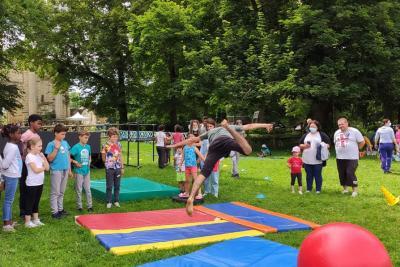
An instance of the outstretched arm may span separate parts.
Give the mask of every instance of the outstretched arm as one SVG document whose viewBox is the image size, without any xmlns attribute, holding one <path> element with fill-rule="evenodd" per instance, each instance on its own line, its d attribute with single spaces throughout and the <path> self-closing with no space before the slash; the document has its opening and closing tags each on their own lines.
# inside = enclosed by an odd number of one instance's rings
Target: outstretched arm
<svg viewBox="0 0 400 267">
<path fill-rule="evenodd" d="M 168 145 L 167 148 L 172 148 L 181 147 L 187 144 L 191 144 L 195 143 L 200 142 L 200 138 L 198 137 L 194 137 L 187 139 L 180 142 L 172 145 Z"/>
<path fill-rule="evenodd" d="M 250 123 L 252 124 L 247 124 L 242 126 L 244 131 L 246 131 L 256 129 L 265 128 L 269 133 L 273 128 L 273 124 L 269 123 Z"/>
</svg>

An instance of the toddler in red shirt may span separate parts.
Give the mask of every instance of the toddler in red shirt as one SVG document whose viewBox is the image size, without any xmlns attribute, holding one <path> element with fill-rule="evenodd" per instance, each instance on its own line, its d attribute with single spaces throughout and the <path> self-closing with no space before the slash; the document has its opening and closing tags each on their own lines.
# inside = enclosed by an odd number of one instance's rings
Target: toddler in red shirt
<svg viewBox="0 0 400 267">
<path fill-rule="evenodd" d="M 299 188 L 299 194 L 302 194 L 302 172 L 301 168 L 303 163 L 301 158 L 299 157 L 301 150 L 299 146 L 296 146 L 292 148 L 292 157 L 289 158 L 287 163 L 289 168 L 290 168 L 291 174 L 291 187 L 292 193 L 295 193 L 294 185 L 297 177 L 297 179 Z"/>
</svg>

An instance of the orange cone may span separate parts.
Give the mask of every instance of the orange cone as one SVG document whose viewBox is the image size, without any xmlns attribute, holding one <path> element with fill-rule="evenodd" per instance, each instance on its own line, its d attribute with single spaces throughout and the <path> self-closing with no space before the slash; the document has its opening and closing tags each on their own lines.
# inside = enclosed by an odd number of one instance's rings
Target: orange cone
<svg viewBox="0 0 400 267">
<path fill-rule="evenodd" d="M 381 186 L 381 190 L 384 195 L 386 200 L 388 204 L 388 205 L 393 206 L 397 204 L 400 200 L 400 197 L 397 197 L 397 198 L 391 193 L 383 186 Z"/>
</svg>

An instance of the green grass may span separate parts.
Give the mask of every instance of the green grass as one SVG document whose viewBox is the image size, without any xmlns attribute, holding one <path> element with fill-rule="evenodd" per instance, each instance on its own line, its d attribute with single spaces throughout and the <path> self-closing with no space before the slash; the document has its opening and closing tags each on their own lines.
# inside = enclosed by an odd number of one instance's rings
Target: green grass
<svg viewBox="0 0 400 267">
<path fill-rule="evenodd" d="M 328 165 L 323 171 L 323 191 L 321 195 L 312 194 L 299 195 L 290 193 L 290 176 L 286 165 L 287 153 L 282 153 L 275 159 L 259 159 L 255 157 L 242 157 L 240 162 L 241 178 L 237 181 L 230 177 L 231 160 L 226 158 L 221 164 L 222 168 L 220 180 L 220 198 L 208 198 L 206 203 L 241 201 L 260 207 L 295 216 L 321 224 L 343 221 L 358 224 L 373 232 L 384 244 L 389 252 L 395 267 L 400 265 L 400 248 L 397 244 L 399 239 L 400 211 L 398 206 L 390 207 L 386 204 L 379 187 L 384 184 L 391 192 L 399 193 L 400 163 L 394 162 L 393 170 L 398 173 L 383 176 L 377 159 L 362 159 L 357 172 L 360 188 L 360 196 L 354 199 L 347 195 L 342 195 L 337 176 L 336 165 L 334 159 L 328 160 Z M 122 256 L 115 256 L 107 252 L 88 231 L 76 225 L 73 217 L 78 214 L 75 208 L 75 194 L 73 190 L 73 180 L 69 181 L 64 200 L 64 207 L 73 214 L 62 220 L 54 220 L 50 218 L 49 197 L 49 180 L 47 175 L 40 207 L 42 221 L 46 224 L 43 228 L 29 229 L 19 226 L 16 233 L 0 233 L 0 266 L 133 266 L 168 257 L 185 254 L 205 246 L 191 246 L 168 250 L 155 250 Z M 141 144 L 141 168 L 129 167 L 126 171 L 126 176 L 137 176 L 149 178 L 155 181 L 175 186 L 175 174 L 172 167 L 161 170 L 152 161 L 151 144 Z M 94 207 L 96 213 L 120 212 L 175 208 L 182 206 L 167 199 L 160 199 L 122 203 L 122 208 L 106 210 L 105 203 L 95 200 Z M 267 234 L 265 238 L 293 246 L 298 248 L 309 231 Z M 104 169 L 92 170 L 92 179 L 104 178 Z M 15 219 L 18 213 L 18 191 L 13 211 Z M 133 150 L 131 162 L 136 163 L 136 146 L 131 145 Z M 266 198 L 261 200 L 256 198 L 257 193 L 265 194 Z M 265 175 L 271 177 L 271 181 L 264 180 Z"/>
</svg>

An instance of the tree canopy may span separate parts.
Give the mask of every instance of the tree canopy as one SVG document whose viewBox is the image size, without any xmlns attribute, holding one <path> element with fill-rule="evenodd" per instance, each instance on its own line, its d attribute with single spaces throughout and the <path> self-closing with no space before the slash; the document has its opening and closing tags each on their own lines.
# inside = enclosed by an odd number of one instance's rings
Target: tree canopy
<svg viewBox="0 0 400 267">
<path fill-rule="evenodd" d="M 4 62 L 19 62 L 18 66 L 28 67 L 40 74 L 51 77 L 57 90 L 63 92 L 80 89 L 83 104 L 100 114 L 124 122 L 132 120 L 174 123 L 205 115 L 216 117 L 222 114 L 247 115 L 259 110 L 265 120 L 297 123 L 308 117 L 319 119 L 325 127 L 332 128 L 338 115 L 346 115 L 365 128 L 386 116 L 395 121 L 399 119 L 400 67 L 400 3 L 394 0 L 378 1 L 364 1 L 334 0 L 330 1 L 260 0 L 156 0 L 149 1 L 106 0 L 50 0 L 46 1 L 18 0 L 12 7 L 8 0 L 0 4 L 3 14 L 0 34 L 14 37 L 25 36 L 16 43 L 24 50 L 6 50 L 10 61 L 2 61 L 1 69 L 6 70 Z M 14 19 L 6 16 L 13 13 Z"/>
</svg>

